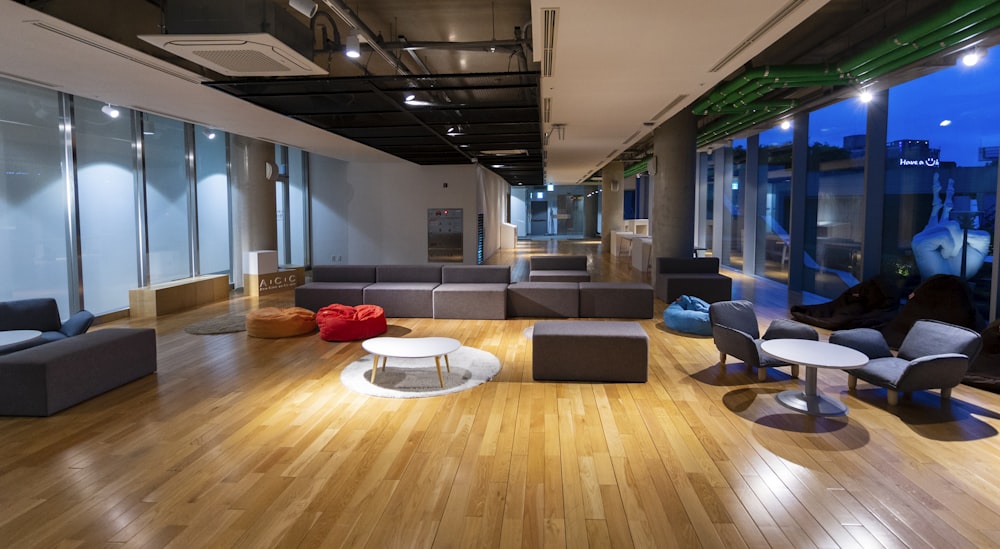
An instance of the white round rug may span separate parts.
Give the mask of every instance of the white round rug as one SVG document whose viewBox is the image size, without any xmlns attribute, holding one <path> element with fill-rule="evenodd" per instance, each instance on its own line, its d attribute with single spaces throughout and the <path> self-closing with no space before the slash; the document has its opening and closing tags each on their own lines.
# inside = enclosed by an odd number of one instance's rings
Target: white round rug
<svg viewBox="0 0 1000 549">
<path fill-rule="evenodd" d="M 478 349 L 464 346 L 449 355 L 450 373 L 441 359 L 441 371 L 444 382 L 443 389 L 439 381 L 433 357 L 414 359 L 388 357 L 385 369 L 377 372 L 374 384 L 370 382 L 374 356 L 369 353 L 347 365 L 341 373 L 341 382 L 350 389 L 367 395 L 390 398 L 413 398 L 442 395 L 469 389 L 492 379 L 500 370 L 500 361 L 494 354 Z"/>
</svg>

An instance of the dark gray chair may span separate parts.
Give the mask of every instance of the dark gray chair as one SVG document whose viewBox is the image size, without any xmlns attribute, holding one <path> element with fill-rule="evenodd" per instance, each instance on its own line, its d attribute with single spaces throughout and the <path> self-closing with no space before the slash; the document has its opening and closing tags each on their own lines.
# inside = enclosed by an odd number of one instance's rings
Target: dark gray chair
<svg viewBox="0 0 1000 549">
<path fill-rule="evenodd" d="M 759 382 L 766 380 L 767 368 L 783 366 L 791 366 L 791 375 L 798 378 L 798 365 L 789 363 L 770 356 L 760 350 L 761 342 L 771 339 L 795 339 L 818 340 L 818 333 L 811 327 L 795 321 L 784 319 L 777 319 L 772 321 L 762 337 L 759 332 L 758 321 L 751 302 L 744 300 L 715 302 L 709 306 L 709 316 L 714 342 L 720 353 L 720 367 L 725 368 L 727 354 L 733 356 L 743 361 L 750 368 L 756 368 Z"/>
<path fill-rule="evenodd" d="M 52 298 L 33 298 L 0 302 L 0 330 L 37 330 L 42 332 L 40 338 L 27 341 L 21 344 L 4 347 L 3 353 L 9 353 L 34 346 L 83 334 L 91 327 L 95 317 L 90 311 L 82 310 L 73 314 L 66 322 L 62 322 L 56 300 Z"/>
<path fill-rule="evenodd" d="M 982 347 L 981 335 L 971 329 L 939 321 L 923 319 L 915 322 L 894 356 L 882 334 L 874 329 L 864 328 L 837 331 L 830 335 L 829 342 L 853 348 L 865 354 L 871 360 L 864 367 L 846 371 L 849 375 L 848 388 L 852 391 L 856 390 L 857 379 L 862 379 L 872 384 L 887 389 L 888 404 L 897 405 L 900 394 L 919 390 L 940 389 L 941 399 L 949 399 L 953 388 L 961 382 L 971 363 Z"/>
</svg>

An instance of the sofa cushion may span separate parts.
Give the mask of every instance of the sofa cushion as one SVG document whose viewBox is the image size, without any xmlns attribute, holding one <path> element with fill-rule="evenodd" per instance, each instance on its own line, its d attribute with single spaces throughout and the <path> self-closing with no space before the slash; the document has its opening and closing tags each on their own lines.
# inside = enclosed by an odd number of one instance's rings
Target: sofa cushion
<svg viewBox="0 0 1000 549">
<path fill-rule="evenodd" d="M 485 283 L 446 283 L 435 288 L 433 292 L 433 317 L 440 319 L 471 319 L 502 320 L 506 318 L 506 304 L 507 284 Z"/>
<path fill-rule="evenodd" d="M 507 314 L 511 317 L 575 318 L 579 316 L 579 282 L 520 282 L 508 285 L 507 296 Z"/>
<path fill-rule="evenodd" d="M 444 265 L 441 270 L 441 279 L 442 283 L 498 283 L 506 285 L 510 283 L 510 266 L 504 265 Z"/>
<path fill-rule="evenodd" d="M 403 283 L 440 283 L 442 266 L 430 264 L 419 264 L 415 265 L 379 265 L 376 269 L 376 282 Z"/>
<path fill-rule="evenodd" d="M 375 282 L 376 272 L 376 266 L 372 265 L 315 265 L 312 269 L 312 282 L 348 282 L 359 283 L 366 282 L 371 283 Z"/>
<path fill-rule="evenodd" d="M 46 332 L 59 330 L 62 326 L 57 303 L 53 298 L 33 298 L 0 302 L 0 330 L 19 330 L 28 329 Z"/>
<path fill-rule="evenodd" d="M 338 303 L 352 306 L 364 303 L 363 290 L 373 282 L 312 282 L 295 288 L 295 306 L 317 311 L 327 305 Z"/>
<path fill-rule="evenodd" d="M 433 318 L 433 290 L 438 286 L 438 282 L 380 282 L 365 287 L 363 291 L 364 297 L 364 303 L 378 305 L 384 309 L 386 316 L 397 318 Z"/>
</svg>

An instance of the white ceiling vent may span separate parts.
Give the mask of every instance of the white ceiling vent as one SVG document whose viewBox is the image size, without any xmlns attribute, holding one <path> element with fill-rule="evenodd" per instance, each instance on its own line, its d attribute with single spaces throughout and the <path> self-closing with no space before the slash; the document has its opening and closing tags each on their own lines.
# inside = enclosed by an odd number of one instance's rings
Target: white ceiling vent
<svg viewBox="0 0 1000 549">
<path fill-rule="evenodd" d="M 183 35 L 162 34 L 158 35 L 138 35 L 139 38 L 164 50 L 226 76 L 247 77 L 296 76 L 327 75 L 328 71 L 318 66 L 270 34 L 262 33 L 251 34 Z"/>
<path fill-rule="evenodd" d="M 556 35 L 558 8 L 543 8 L 543 44 L 542 67 L 542 77 L 553 77 L 554 53 Z"/>
</svg>

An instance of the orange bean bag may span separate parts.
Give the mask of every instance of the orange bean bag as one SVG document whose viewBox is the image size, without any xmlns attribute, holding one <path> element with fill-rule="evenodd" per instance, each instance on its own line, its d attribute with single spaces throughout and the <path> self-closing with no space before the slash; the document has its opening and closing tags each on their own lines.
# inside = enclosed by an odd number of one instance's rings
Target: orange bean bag
<svg viewBox="0 0 1000 549">
<path fill-rule="evenodd" d="M 333 304 L 322 308 L 316 313 L 316 322 L 319 327 L 321 340 L 330 341 L 350 341 L 370 338 L 387 332 L 387 325 L 383 308 L 376 305 L 364 304 L 356 306 L 350 306 L 339 304 Z"/>
<path fill-rule="evenodd" d="M 273 307 L 266 307 L 251 311 L 246 316 L 246 322 L 247 334 L 252 337 L 265 338 L 276 338 L 291 337 L 310 333 L 316 330 L 315 314 L 307 309 L 296 307 L 282 309 Z"/>
</svg>

